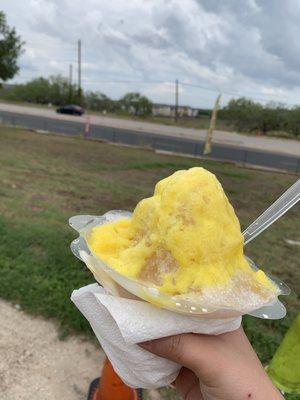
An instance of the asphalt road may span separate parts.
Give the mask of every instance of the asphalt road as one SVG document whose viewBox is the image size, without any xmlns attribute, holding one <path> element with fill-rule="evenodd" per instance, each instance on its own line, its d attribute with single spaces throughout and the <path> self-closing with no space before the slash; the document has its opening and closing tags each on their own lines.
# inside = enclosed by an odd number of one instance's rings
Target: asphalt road
<svg viewBox="0 0 300 400">
<path fill-rule="evenodd" d="M 189 138 L 168 136 L 155 133 L 145 132 L 139 132 L 134 130 L 118 127 L 114 127 L 91 124 L 88 138 L 97 138 L 116 143 L 150 147 L 156 150 L 170 151 L 172 152 L 195 156 L 201 156 L 204 144 L 203 140 L 197 140 Z M 244 147 L 225 144 L 214 143 L 211 154 L 205 157 L 210 158 L 236 162 L 246 165 L 252 165 L 281 170 L 300 173 L 300 156 L 291 155 L 284 153 L 272 152 Z M 22 114 L 13 112 L 9 112 L 0 110 L 0 123 L 26 127 L 27 128 L 35 129 L 74 136 L 83 134 L 85 129 L 85 124 L 81 120 L 67 120 L 52 118 L 36 115 Z"/>
</svg>

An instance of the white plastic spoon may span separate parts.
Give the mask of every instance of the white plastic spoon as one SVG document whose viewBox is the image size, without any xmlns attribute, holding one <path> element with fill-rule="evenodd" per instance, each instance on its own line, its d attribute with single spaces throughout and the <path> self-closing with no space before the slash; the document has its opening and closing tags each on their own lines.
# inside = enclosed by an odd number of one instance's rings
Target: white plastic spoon
<svg viewBox="0 0 300 400">
<path fill-rule="evenodd" d="M 244 246 L 260 234 L 284 214 L 300 200 L 300 179 L 299 179 L 285 192 L 266 210 L 262 214 L 243 232 L 244 238 Z"/>
</svg>

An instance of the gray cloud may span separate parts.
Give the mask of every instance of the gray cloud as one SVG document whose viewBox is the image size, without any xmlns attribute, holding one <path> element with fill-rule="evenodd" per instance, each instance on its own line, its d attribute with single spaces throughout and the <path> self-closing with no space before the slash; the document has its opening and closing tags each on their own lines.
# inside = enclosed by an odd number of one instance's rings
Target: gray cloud
<svg viewBox="0 0 300 400">
<path fill-rule="evenodd" d="M 156 101 L 171 101 L 173 88 L 169 85 L 153 86 L 146 84 L 142 86 L 103 84 L 101 80 L 155 80 L 172 81 L 177 78 L 181 81 L 192 82 L 207 88 L 215 88 L 216 92 L 202 92 L 201 103 L 210 103 L 218 90 L 225 92 L 238 92 L 244 95 L 287 100 L 300 101 L 300 40 L 300 24 L 300 4 L 298 0 L 214 0 L 147 0 L 113 0 L 85 0 L 84 4 L 78 0 L 31 0 L 23 4 L 2 0 L 1 5 L 9 20 L 25 38 L 27 50 L 21 61 L 21 72 L 19 78 L 24 80 L 39 74 L 67 73 L 69 62 L 76 64 L 76 41 L 80 35 L 83 45 L 83 69 L 84 85 L 90 89 L 99 89 L 118 97 L 122 91 L 134 89 L 150 94 Z M 182 95 L 186 102 L 197 103 L 199 98 L 199 90 L 182 88 Z"/>
</svg>

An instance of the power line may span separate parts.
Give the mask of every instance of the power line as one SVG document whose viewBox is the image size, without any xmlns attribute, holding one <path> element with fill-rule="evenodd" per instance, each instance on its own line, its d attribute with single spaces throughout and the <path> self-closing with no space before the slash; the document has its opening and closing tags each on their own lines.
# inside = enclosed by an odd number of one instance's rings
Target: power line
<svg viewBox="0 0 300 400">
<path fill-rule="evenodd" d="M 82 80 L 86 85 L 98 84 L 121 84 L 144 85 L 170 85 L 170 93 L 172 90 L 172 86 L 174 85 L 174 81 L 160 80 L 147 80 L 113 79 L 94 79 L 82 78 L 81 73 L 81 43 L 78 42 L 78 83 L 82 91 L 81 84 Z M 221 93 L 226 96 L 235 97 L 243 97 L 259 101 L 268 102 L 272 99 L 279 97 L 281 101 L 291 104 L 296 104 L 295 102 L 291 103 L 288 99 L 283 97 L 283 95 L 275 94 L 270 95 L 266 94 L 265 95 L 253 94 L 247 94 L 240 92 L 236 91 L 232 91 L 222 90 L 219 88 L 208 87 L 197 83 L 180 81 L 177 85 L 196 88 L 213 93 Z"/>
<path fill-rule="evenodd" d="M 267 102 L 271 98 L 280 98 L 282 101 L 282 95 L 278 94 L 274 94 L 270 95 L 266 94 L 261 96 L 257 91 L 254 95 L 250 94 L 246 95 L 243 93 L 235 91 L 228 91 L 220 90 L 220 88 L 212 88 L 195 83 L 187 82 L 180 82 L 181 85 L 186 86 L 197 88 L 215 93 L 220 92 L 227 96 L 240 96 L 249 98 L 260 101 Z M 172 85 L 172 82 L 164 81 L 157 81 L 153 80 L 145 81 L 119 80 L 84 80 L 89 84 L 95 83 L 130 84 L 168 84 Z M 78 49 L 78 85 L 80 91 L 81 89 L 81 41 L 79 40 L 77 45 Z M 43 43 L 43 51 L 45 47 L 59 48 L 63 48 L 64 46 L 68 46 L 71 52 L 71 48 L 74 48 L 74 45 L 70 43 Z M 40 45 L 40 42 L 35 42 L 30 40 L 25 42 L 32 45 Z M 95 55 L 94 51 L 87 48 L 85 53 Z M 66 63 L 72 62 L 75 60 L 62 60 L 57 63 Z M 39 56 L 38 59 L 44 59 L 49 60 L 49 58 L 45 56 Z M 248 56 L 247 59 L 251 60 L 252 58 Z M 287 98 L 283 100 L 288 102 Z M 255 57 L 253 60 L 257 61 Z M 243 56 L 243 60 L 245 59 Z"/>
<path fill-rule="evenodd" d="M 54 43 L 44 42 L 43 41 L 42 45 L 40 41 L 34 42 L 36 41 L 28 40 L 24 39 L 25 43 L 25 44 L 40 45 L 41 50 L 43 50 L 48 47 L 54 47 L 62 49 L 64 49 L 66 45 L 70 48 L 76 49 L 75 48 L 74 44 L 69 42 Z M 238 56 L 240 55 L 234 54 L 234 59 L 236 60 L 240 60 L 250 62 L 257 62 L 259 61 L 257 57 L 252 57 L 248 55 Z M 86 54 L 90 54 L 94 56 L 95 54 L 95 46 L 93 42 L 93 45 L 89 46 L 87 45 L 85 51 Z M 101 51 L 101 47 L 96 47 L 96 51 L 97 50 Z M 274 56 L 270 54 L 269 56 L 274 59 Z"/>
<path fill-rule="evenodd" d="M 180 82 L 182 85 L 187 86 L 198 88 L 209 91 L 214 92 L 222 92 L 222 94 L 230 96 L 239 96 L 243 97 L 250 98 L 262 101 L 269 101 L 269 100 L 261 97 L 265 95 L 260 96 L 256 94 L 255 95 L 249 94 L 250 95 L 245 95 L 244 93 L 236 91 L 226 91 L 222 90 L 219 88 L 209 88 L 202 85 L 196 84 L 194 83 Z M 282 95 L 279 94 L 275 95 L 277 94 L 267 95 L 267 94 L 264 96 L 273 97 L 278 97 L 282 98 Z"/>
<path fill-rule="evenodd" d="M 100 80 L 91 80 L 87 78 L 86 78 L 82 80 L 87 81 L 91 83 L 121 83 L 148 84 L 168 84 L 173 85 L 173 82 L 166 81 L 160 80 L 143 80 L 145 81 L 139 80 L 104 80 L 106 79 Z"/>
<path fill-rule="evenodd" d="M 249 94 L 249 96 L 241 92 L 227 91 L 222 90 L 219 88 L 211 88 L 201 85 L 194 83 L 189 83 L 180 81 L 180 85 L 185 86 L 197 88 L 214 93 L 218 93 L 220 92 L 224 95 L 238 97 L 236 96 L 249 98 L 261 101 L 271 101 L 267 97 L 280 97 L 282 100 L 282 95 L 261 95 L 263 96 Z M 174 83 L 170 81 L 156 80 L 158 81 L 151 80 L 147 81 L 127 80 L 94 80 L 84 79 L 85 82 L 91 84 L 96 83 L 119 84 L 144 84 L 142 85 L 151 84 L 161 84 L 170 85 L 170 90 L 172 90 L 171 87 Z"/>
<path fill-rule="evenodd" d="M 67 47 L 75 49 L 76 47 L 75 45 L 70 43 L 66 43 L 64 42 L 60 44 L 58 43 L 52 43 L 46 42 L 48 43 L 43 42 L 43 45 L 39 48 L 42 50 L 43 50 L 48 47 L 64 48 L 67 46 Z M 36 42 L 29 40 L 24 39 L 25 43 L 26 44 L 37 45 L 41 45 L 41 42 Z"/>
</svg>

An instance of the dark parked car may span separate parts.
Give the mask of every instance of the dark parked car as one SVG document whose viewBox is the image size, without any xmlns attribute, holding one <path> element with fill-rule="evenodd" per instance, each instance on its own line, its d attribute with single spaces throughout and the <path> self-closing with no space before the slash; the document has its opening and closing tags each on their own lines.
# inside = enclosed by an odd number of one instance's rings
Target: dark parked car
<svg viewBox="0 0 300 400">
<path fill-rule="evenodd" d="M 57 113 L 67 114 L 76 115 L 80 115 L 84 114 L 84 110 L 82 107 L 75 105 L 66 105 L 61 107 L 56 110 Z"/>
</svg>

